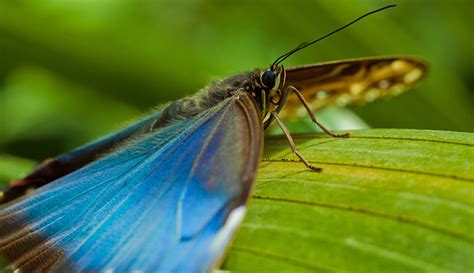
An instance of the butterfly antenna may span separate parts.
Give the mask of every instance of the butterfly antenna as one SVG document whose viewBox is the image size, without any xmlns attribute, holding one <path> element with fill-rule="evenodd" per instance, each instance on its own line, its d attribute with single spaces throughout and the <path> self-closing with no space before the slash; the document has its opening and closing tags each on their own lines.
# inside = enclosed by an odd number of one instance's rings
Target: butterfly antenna
<svg viewBox="0 0 474 273">
<path fill-rule="evenodd" d="M 397 6 L 395 5 L 389 5 L 372 11 L 365 14 L 361 16 L 347 24 L 325 35 L 310 42 L 304 42 L 299 45 L 295 48 L 282 55 L 275 60 L 272 64 L 271 67 L 273 68 L 282 62 L 293 54 L 307 47 L 328 37 L 346 28 L 360 20 L 370 15 L 381 11 L 390 8 Z"/>
</svg>

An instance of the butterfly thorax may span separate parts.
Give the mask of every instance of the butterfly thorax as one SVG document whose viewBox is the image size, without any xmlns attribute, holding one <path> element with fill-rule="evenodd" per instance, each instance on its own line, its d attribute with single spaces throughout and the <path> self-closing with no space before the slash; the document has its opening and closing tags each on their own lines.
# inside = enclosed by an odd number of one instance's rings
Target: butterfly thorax
<svg viewBox="0 0 474 273">
<path fill-rule="evenodd" d="M 160 117 L 153 126 L 153 128 L 163 127 L 177 120 L 181 120 L 191 118 L 215 106 L 226 99 L 240 92 L 244 92 L 252 86 L 253 79 L 252 78 L 253 73 L 241 73 L 213 83 L 203 88 L 197 93 L 195 95 L 174 101 L 167 106 L 163 111 Z"/>
</svg>

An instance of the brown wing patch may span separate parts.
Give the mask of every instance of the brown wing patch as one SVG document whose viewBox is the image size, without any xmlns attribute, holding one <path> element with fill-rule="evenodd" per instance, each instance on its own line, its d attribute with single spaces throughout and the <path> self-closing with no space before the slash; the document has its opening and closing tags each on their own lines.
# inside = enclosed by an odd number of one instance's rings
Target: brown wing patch
<svg viewBox="0 0 474 273">
<path fill-rule="evenodd" d="M 297 67 L 293 67 L 286 70 L 286 86 L 293 86 L 299 89 L 310 103 L 314 111 L 329 105 L 343 107 L 350 105 L 360 105 L 381 98 L 398 95 L 406 90 L 425 76 L 427 68 L 424 62 L 415 58 L 405 57 L 380 57 L 376 58 L 367 58 L 333 62 Z M 288 102 L 284 109 L 284 115 L 293 115 L 297 113 L 297 109 L 301 107 L 299 100 L 293 95 L 288 98 Z"/>
</svg>

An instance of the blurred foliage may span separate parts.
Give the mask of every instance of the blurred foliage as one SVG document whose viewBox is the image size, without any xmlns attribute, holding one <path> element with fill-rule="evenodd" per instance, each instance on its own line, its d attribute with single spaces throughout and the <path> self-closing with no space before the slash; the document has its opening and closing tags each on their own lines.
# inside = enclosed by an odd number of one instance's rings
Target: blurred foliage
<svg viewBox="0 0 474 273">
<path fill-rule="evenodd" d="M 11 180 L 15 179 L 19 179 L 23 177 L 29 173 L 33 168 L 35 166 L 35 162 L 33 161 L 17 157 L 6 155 L 0 155 L 0 183 L 5 183 Z"/>
<path fill-rule="evenodd" d="M 277 56 L 300 43 L 331 31 L 363 13 L 387 4 L 398 4 L 397 8 L 376 15 L 292 57 L 286 62 L 286 66 L 365 56 L 400 54 L 422 56 L 430 65 L 430 73 L 426 81 L 410 92 L 389 101 L 377 102 L 352 110 L 371 127 L 426 128 L 465 131 L 474 131 L 473 82 L 472 78 L 474 49 L 472 22 L 474 14 L 470 1 L 355 1 L 304 1 L 198 1 L 104 0 L 100 1 L 74 0 L 1 0 L 0 8 L 0 154 L 13 154 L 27 158 L 38 159 L 54 155 L 86 142 L 116 128 L 125 121 L 155 105 L 195 93 L 198 89 L 212 81 L 235 73 L 269 65 Z M 323 114 L 333 127 L 339 127 L 330 120 L 338 120 L 338 110 Z"/>
</svg>

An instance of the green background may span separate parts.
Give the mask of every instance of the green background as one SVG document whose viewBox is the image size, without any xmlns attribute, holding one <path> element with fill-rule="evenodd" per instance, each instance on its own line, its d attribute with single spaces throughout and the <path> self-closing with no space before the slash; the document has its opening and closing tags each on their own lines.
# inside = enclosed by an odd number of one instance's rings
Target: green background
<svg viewBox="0 0 474 273">
<path fill-rule="evenodd" d="M 413 90 L 388 101 L 379 101 L 351 110 L 330 109 L 318 115 L 332 128 L 343 129 L 368 127 L 429 129 L 474 132 L 473 56 L 474 40 L 473 26 L 474 10 L 469 1 L 328 1 L 240 1 L 234 4 L 229 1 L 63 0 L 0 0 L 0 183 L 29 171 L 36 160 L 56 155 L 116 129 L 159 104 L 192 94 L 211 81 L 239 72 L 267 66 L 278 56 L 302 42 L 327 33 L 366 12 L 388 4 L 398 4 L 397 8 L 376 15 L 290 58 L 285 66 L 377 55 L 412 55 L 424 58 L 430 65 L 429 76 Z M 249 210 L 223 267 L 238 272 L 278 272 L 472 272 L 473 166 L 469 161 L 473 156 L 473 134 L 433 131 L 375 129 L 356 132 L 349 139 L 330 139 L 319 134 L 295 135 L 298 148 L 314 165 L 325 168 L 322 174 L 308 171 L 295 159 L 283 137 L 270 137 L 265 140 L 265 150 L 253 196 L 249 202 Z M 299 131 L 308 130 L 309 120 L 295 124 Z"/>
<path fill-rule="evenodd" d="M 398 4 L 397 8 L 376 15 L 316 45 L 296 54 L 286 62 L 285 66 L 376 55 L 415 55 L 426 59 L 430 66 L 429 77 L 412 91 L 388 101 L 376 102 L 352 110 L 372 128 L 424 128 L 474 132 L 473 87 L 473 24 L 474 12 L 469 1 L 237 1 L 218 1 L 46 0 L 1 0 L 0 5 L 0 154 L 8 154 L 37 160 L 63 152 L 113 130 L 155 105 L 192 94 L 210 82 L 239 72 L 267 66 L 278 56 L 298 44 L 329 32 L 367 11 L 389 4 Z M 338 120 L 337 110 L 324 115 L 325 120 Z"/>
</svg>

